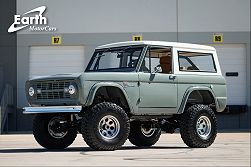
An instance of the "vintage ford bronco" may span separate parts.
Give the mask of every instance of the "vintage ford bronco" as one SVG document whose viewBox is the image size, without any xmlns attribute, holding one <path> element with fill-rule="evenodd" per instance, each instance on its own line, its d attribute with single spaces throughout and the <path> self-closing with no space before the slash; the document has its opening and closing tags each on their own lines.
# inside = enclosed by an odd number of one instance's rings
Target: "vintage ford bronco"
<svg viewBox="0 0 251 167">
<path fill-rule="evenodd" d="M 162 132 L 172 133 L 178 129 L 185 144 L 193 148 L 204 148 L 210 146 L 216 138 L 217 130 L 216 112 L 222 112 L 226 106 L 226 83 L 221 71 L 216 52 L 214 47 L 192 44 L 152 41 L 133 41 L 109 44 L 97 47 L 85 71 L 80 74 L 63 74 L 34 78 L 26 82 L 26 95 L 30 106 L 23 109 L 25 114 L 36 114 L 33 123 L 33 133 L 36 140 L 40 145 L 48 149 L 56 149 L 65 148 L 72 144 L 76 137 L 77 133 L 81 133 L 85 142 L 95 150 L 114 150 L 120 148 L 127 139 L 133 144 L 139 147 L 148 147 L 154 145 L 158 140 Z"/>
</svg>

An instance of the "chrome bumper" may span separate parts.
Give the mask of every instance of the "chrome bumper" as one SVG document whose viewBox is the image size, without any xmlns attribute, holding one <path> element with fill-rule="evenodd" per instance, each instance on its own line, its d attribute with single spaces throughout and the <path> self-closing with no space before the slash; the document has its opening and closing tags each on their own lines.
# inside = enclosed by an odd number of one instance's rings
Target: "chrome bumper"
<svg viewBox="0 0 251 167">
<path fill-rule="evenodd" d="M 24 114 L 28 114 L 45 113 L 68 113 L 75 112 L 73 113 L 80 112 L 82 110 L 82 106 L 47 106 L 45 107 L 25 107 L 23 108 L 23 112 Z"/>
</svg>

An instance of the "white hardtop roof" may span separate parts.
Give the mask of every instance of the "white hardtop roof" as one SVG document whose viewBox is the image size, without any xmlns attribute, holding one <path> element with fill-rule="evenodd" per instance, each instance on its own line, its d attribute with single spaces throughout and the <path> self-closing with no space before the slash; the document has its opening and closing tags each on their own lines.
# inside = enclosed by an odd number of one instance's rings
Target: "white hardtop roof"
<svg viewBox="0 0 251 167">
<path fill-rule="evenodd" d="M 174 42 L 156 41 L 125 41 L 125 42 L 109 43 L 111 44 L 102 45 L 97 47 L 96 49 L 100 49 L 114 47 L 118 47 L 132 45 L 149 45 L 166 46 L 172 47 L 185 48 L 197 49 L 208 50 L 215 50 L 215 48 L 210 46 L 204 45 L 195 44 L 185 43 Z"/>
</svg>

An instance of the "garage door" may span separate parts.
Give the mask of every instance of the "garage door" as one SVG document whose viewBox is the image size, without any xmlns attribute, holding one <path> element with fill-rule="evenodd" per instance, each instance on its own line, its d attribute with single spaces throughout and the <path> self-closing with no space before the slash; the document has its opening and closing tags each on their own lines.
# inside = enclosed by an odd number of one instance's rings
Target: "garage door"
<svg viewBox="0 0 251 167">
<path fill-rule="evenodd" d="M 84 68 L 84 47 L 82 46 L 41 46 L 37 47 L 30 47 L 29 69 L 29 76 L 31 77 L 57 74 L 74 73 L 83 72 Z"/>
<path fill-rule="evenodd" d="M 244 44 L 224 44 L 220 45 L 212 45 L 216 48 L 222 72 L 226 80 L 227 84 L 227 89 L 228 105 L 243 105 L 247 104 L 247 86 L 246 81 L 247 83 L 246 62 L 246 48 Z M 234 76 L 226 76 L 228 75 L 236 75 Z"/>
</svg>

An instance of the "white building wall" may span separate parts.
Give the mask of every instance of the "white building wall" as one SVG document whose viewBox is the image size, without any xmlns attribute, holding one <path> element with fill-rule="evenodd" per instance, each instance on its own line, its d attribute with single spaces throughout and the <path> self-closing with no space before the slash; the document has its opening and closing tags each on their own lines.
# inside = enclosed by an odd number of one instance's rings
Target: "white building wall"
<svg viewBox="0 0 251 167">
<path fill-rule="evenodd" d="M 32 9 L 46 4 L 47 8 L 45 15 L 49 20 L 49 25 L 57 27 L 58 29 L 57 33 L 105 33 L 128 32 L 174 32 L 177 30 L 176 7 L 176 0 L 105 0 L 76 0 L 72 1 L 68 0 L 46 0 L 42 1 L 26 0 L 17 0 L 17 13 L 22 14 Z M 34 34 L 34 32 L 24 31 L 20 31 L 17 33 L 30 33 Z"/>
<path fill-rule="evenodd" d="M 225 32 L 250 31 L 250 0 L 178 0 L 178 28 L 179 32 L 216 32 L 214 31 Z"/>
<path fill-rule="evenodd" d="M 46 4 L 47 8 L 45 15 L 49 20 L 49 25 L 57 27 L 58 29 L 57 33 L 106 33 L 129 32 L 178 32 L 203 32 L 212 32 L 219 31 L 223 32 L 240 31 L 250 31 L 250 0 L 168 0 L 102 0 L 76 0 L 72 1 L 66 0 L 46 0 L 42 1 L 26 0 L 17 0 L 17 13 L 22 14 L 32 9 Z M 22 31 L 19 31 L 20 34 L 33 33 L 26 30 Z"/>
</svg>

